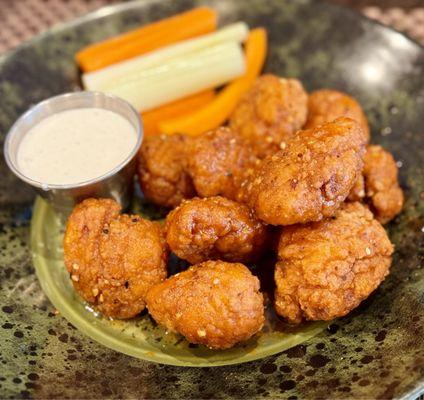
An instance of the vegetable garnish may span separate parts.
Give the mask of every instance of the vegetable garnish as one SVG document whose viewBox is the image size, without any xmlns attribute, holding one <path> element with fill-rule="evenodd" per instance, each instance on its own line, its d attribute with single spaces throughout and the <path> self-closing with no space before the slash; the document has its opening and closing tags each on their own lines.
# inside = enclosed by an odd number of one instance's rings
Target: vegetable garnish
<svg viewBox="0 0 424 400">
<path fill-rule="evenodd" d="M 172 119 L 178 118 L 191 113 L 203 107 L 212 101 L 215 96 L 215 92 L 212 88 L 181 99 L 152 110 L 142 113 L 142 117 L 144 130 L 144 134 L 147 136 L 160 133 L 158 126 L 161 121 L 166 121 Z"/>
<path fill-rule="evenodd" d="M 222 85 L 244 74 L 246 69 L 244 55 L 240 44 L 234 41 L 230 41 L 208 47 L 174 58 L 165 64 L 146 69 L 141 71 L 123 84 L 107 88 L 103 91 L 121 98 L 127 101 L 140 112 L 146 111 L 178 99 L 204 90 Z"/>
<path fill-rule="evenodd" d="M 229 25 L 215 32 L 201 36 L 197 38 L 186 40 L 154 51 L 150 53 L 117 63 L 97 71 L 86 73 L 82 75 L 82 80 L 86 89 L 91 90 L 103 91 L 109 87 L 117 86 L 136 79 L 145 70 L 154 67 L 160 66 L 165 67 L 167 63 L 180 56 L 188 55 L 193 52 L 204 49 L 221 43 L 234 41 L 240 43 L 245 41 L 249 32 L 248 26 L 243 22 L 238 22 Z"/>
<path fill-rule="evenodd" d="M 80 51 L 76 55 L 76 60 L 82 70 L 86 72 L 96 70 L 110 65 L 114 63 L 128 59 L 180 41 L 208 33 L 214 31 L 217 26 L 217 15 L 215 11 L 207 7 L 199 7 L 182 13 L 144 26 L 104 41 L 88 46 Z"/>
<path fill-rule="evenodd" d="M 166 134 L 181 133 L 196 135 L 217 128 L 227 120 L 242 96 L 250 87 L 261 71 L 266 57 L 267 49 L 267 39 L 266 30 L 262 28 L 256 28 L 251 31 L 246 42 L 245 49 L 245 56 L 247 68 L 244 75 L 226 86 L 215 98 L 215 99 L 203 108 L 188 115 L 169 121 L 164 121 L 159 124 L 159 131 Z"/>
</svg>

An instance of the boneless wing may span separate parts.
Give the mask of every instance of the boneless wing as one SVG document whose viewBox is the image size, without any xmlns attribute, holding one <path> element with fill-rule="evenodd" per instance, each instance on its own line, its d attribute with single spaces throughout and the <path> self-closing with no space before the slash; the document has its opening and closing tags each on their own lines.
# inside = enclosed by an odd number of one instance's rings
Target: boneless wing
<svg viewBox="0 0 424 400">
<path fill-rule="evenodd" d="M 340 118 L 334 121 L 309 130 L 299 131 L 295 137 L 287 141 L 284 149 L 273 155 L 267 157 L 262 161 L 248 180 L 242 184 L 239 198 L 248 204 L 255 212 L 258 218 L 271 225 L 287 225 L 317 221 L 323 218 L 332 216 L 345 200 L 359 176 L 363 167 L 363 157 L 365 150 L 365 139 L 360 125 L 352 119 L 346 118 Z"/>
<path fill-rule="evenodd" d="M 138 176 L 141 188 L 146 198 L 158 205 L 170 208 L 177 206 L 183 200 L 189 198 L 194 197 L 195 193 L 191 178 L 186 171 L 186 149 L 189 138 L 184 135 L 159 135 L 149 136 L 144 139 L 138 159 Z"/>
<path fill-rule="evenodd" d="M 261 255 L 268 244 L 269 237 L 266 226 L 257 219 L 249 208 L 243 205 L 222 197 L 212 197 L 203 199 L 195 198 L 184 202 L 177 208 L 168 214 L 166 221 L 166 240 L 171 250 L 179 257 L 193 264 L 209 260 L 221 260 L 235 262 L 251 262 L 255 260 Z"/>
<path fill-rule="evenodd" d="M 389 273 L 393 247 L 384 229 L 367 208 L 359 203 L 345 203 L 333 218 L 313 223 L 292 226 L 283 228 L 278 248 L 278 261 L 275 271 L 275 307 L 278 314 L 293 323 L 300 323 L 303 319 L 312 320 L 328 320 L 345 315 L 355 308 L 375 290 Z"/>
<path fill-rule="evenodd" d="M 392 155 L 380 146 L 376 145 L 369 145 L 364 157 L 364 168 L 349 196 L 349 200 L 354 201 L 363 200 L 369 207 L 379 221 L 383 224 L 388 222 L 401 212 L 404 200 L 403 192 L 399 185 L 398 178 L 398 168 Z"/>
<path fill-rule="evenodd" d="M 120 205 L 114 201 L 107 199 L 87 199 L 75 207 L 68 220 L 64 240 L 64 258 L 66 267 L 71 277 L 75 289 L 83 298 L 107 316 L 125 319 L 133 317 L 140 313 L 145 307 L 145 296 L 148 289 L 166 278 L 167 274 L 167 260 L 168 252 L 160 224 L 145 220 L 135 215 L 120 215 Z"/>
<path fill-rule="evenodd" d="M 301 82 L 295 79 L 285 79 L 271 74 L 267 74 L 259 77 L 251 88 L 240 101 L 230 118 L 229 124 L 230 128 L 243 137 L 252 148 L 256 156 L 261 158 L 274 153 L 280 149 L 280 145 L 293 136 L 305 123 L 307 115 L 307 94 L 304 90 Z"/>
<path fill-rule="evenodd" d="M 323 124 L 323 123 L 330 122 L 340 117 L 348 117 L 354 119 L 361 125 L 367 141 L 369 141 L 370 135 L 368 121 L 359 103 L 352 97 L 342 92 L 329 89 L 322 89 L 311 93 L 308 99 L 308 118 L 305 127 L 307 129 L 313 128 Z"/>
<path fill-rule="evenodd" d="M 186 154 L 187 156 L 187 170 L 192 179 L 197 195 L 201 197 L 223 196 L 230 199 L 235 199 L 240 184 L 249 173 L 256 165 L 258 160 L 253 154 L 242 138 L 226 127 L 222 127 L 191 139 L 187 146 Z"/>
<path fill-rule="evenodd" d="M 259 280 L 242 264 L 219 261 L 209 261 L 193 266 L 185 271 L 171 277 L 162 283 L 151 288 L 147 295 L 147 306 L 150 314 L 157 322 L 172 331 L 180 333 L 191 343 L 202 344 L 213 349 L 224 349 L 229 348 L 240 342 L 248 339 L 261 330 L 264 322 L 264 312 L 263 297 L 259 290 Z"/>
</svg>

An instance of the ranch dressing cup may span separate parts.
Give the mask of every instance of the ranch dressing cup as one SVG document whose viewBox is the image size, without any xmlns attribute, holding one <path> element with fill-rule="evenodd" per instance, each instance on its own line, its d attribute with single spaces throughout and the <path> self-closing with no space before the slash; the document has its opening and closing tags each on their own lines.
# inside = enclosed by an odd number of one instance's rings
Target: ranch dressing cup
<svg viewBox="0 0 424 400">
<path fill-rule="evenodd" d="M 98 92 L 75 92 L 61 95 L 45 100 L 30 109 L 18 119 L 7 134 L 4 147 L 4 155 L 9 168 L 22 180 L 36 189 L 37 193 L 49 202 L 62 219 L 67 217 L 75 204 L 89 197 L 103 197 L 115 199 L 124 209 L 129 205 L 133 188 L 133 181 L 136 165 L 136 156 L 143 138 L 143 129 L 139 114 L 129 103 L 119 98 Z M 75 159 L 75 163 L 70 163 L 69 145 L 72 141 L 63 139 L 73 130 L 79 135 L 74 144 L 82 146 L 80 138 L 90 135 L 90 122 L 92 130 L 102 124 L 103 120 L 103 126 L 95 133 L 107 132 L 109 142 L 90 138 L 91 143 L 80 151 L 75 151 L 76 155 L 85 154 L 93 148 L 94 160 L 88 160 L 86 179 L 82 175 L 85 170 L 77 163 L 82 160 Z M 43 162 L 39 152 L 45 152 L 47 157 L 54 147 L 52 139 L 58 140 L 57 148 L 59 153 L 53 157 L 58 164 L 57 171 L 51 171 L 57 182 L 49 182 L 48 178 L 40 179 L 39 171 L 49 172 L 49 165 L 38 165 Z M 127 141 L 128 151 L 126 152 L 125 144 L 118 142 L 122 137 L 116 131 L 116 149 L 112 145 L 114 130 L 111 122 L 115 122 L 115 127 L 125 127 L 127 131 L 133 129 L 135 137 Z M 60 121 L 63 116 L 72 117 L 75 123 L 66 123 L 66 130 L 57 129 L 57 135 L 51 124 L 52 120 Z M 42 125 L 50 126 L 50 133 L 41 136 L 47 141 L 44 147 L 33 141 L 38 137 L 35 135 Z M 82 111 L 80 119 L 74 118 L 79 112 L 67 112 L 73 110 L 93 110 L 95 118 L 86 118 L 91 111 Z M 34 147 L 34 160 L 26 154 L 24 157 L 19 153 L 24 151 L 24 146 L 27 153 Z M 109 157 L 110 165 L 99 155 L 104 149 L 104 157 Z M 60 162 L 60 151 L 64 152 L 63 166 Z M 26 171 L 21 160 L 27 160 Z M 88 128 L 84 133 L 80 128 L 85 126 Z M 69 172 L 69 184 L 65 179 Z M 118 156 L 112 152 L 120 150 Z M 90 175 L 90 164 L 94 169 Z M 34 165 L 33 172 L 28 166 Z M 65 171 L 59 171 L 62 166 Z M 35 160 L 39 163 L 31 164 Z M 61 132 L 64 136 L 60 137 Z"/>
</svg>

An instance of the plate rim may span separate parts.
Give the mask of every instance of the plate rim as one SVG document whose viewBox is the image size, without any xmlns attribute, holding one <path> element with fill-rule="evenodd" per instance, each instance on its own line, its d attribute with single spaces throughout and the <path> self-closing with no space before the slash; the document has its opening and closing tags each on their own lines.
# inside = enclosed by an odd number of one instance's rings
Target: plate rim
<svg viewBox="0 0 424 400">
<path fill-rule="evenodd" d="M 168 3 L 174 0 L 131 0 L 127 2 L 103 6 L 77 17 L 73 18 L 68 21 L 60 22 L 26 40 L 16 47 L 11 49 L 0 55 L 0 66 L 6 61 L 24 48 L 29 47 L 51 35 L 67 29 L 111 15 L 128 10 L 136 9 L 144 5 L 168 2 Z M 376 25 L 383 29 L 402 36 L 404 38 L 424 52 L 424 44 L 421 44 L 418 40 L 395 28 L 384 24 L 363 14 L 356 10 L 342 5 L 329 3 L 325 0 L 306 0 L 310 3 L 315 3 L 331 9 L 335 9 L 351 15 L 358 19 L 366 22 L 372 25 Z"/>
</svg>

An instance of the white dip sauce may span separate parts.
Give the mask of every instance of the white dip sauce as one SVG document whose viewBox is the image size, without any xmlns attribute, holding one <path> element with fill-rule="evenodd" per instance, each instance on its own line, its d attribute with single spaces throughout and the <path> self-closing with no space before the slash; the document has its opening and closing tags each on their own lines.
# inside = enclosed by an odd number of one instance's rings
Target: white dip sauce
<svg viewBox="0 0 424 400">
<path fill-rule="evenodd" d="M 137 138 L 135 129 L 132 124 L 119 114 L 108 110 L 97 108 L 84 108 L 64 111 L 47 117 L 29 130 L 20 143 L 17 154 L 17 163 L 22 173 L 33 180 L 46 184 L 74 184 L 97 178 L 107 173 L 126 159 L 136 144 Z"/>
</svg>

